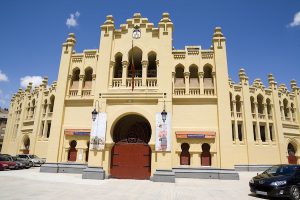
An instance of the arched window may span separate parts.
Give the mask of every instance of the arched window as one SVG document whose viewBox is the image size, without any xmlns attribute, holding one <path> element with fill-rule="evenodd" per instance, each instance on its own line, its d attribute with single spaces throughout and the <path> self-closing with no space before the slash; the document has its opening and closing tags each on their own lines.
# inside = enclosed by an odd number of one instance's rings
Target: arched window
<svg viewBox="0 0 300 200">
<path fill-rule="evenodd" d="M 258 113 L 260 114 L 264 114 L 264 108 L 263 101 L 263 97 L 260 93 L 257 97 L 258 109 Z"/>
<path fill-rule="evenodd" d="M 72 162 L 76 161 L 77 156 L 77 152 L 76 148 L 77 142 L 74 140 L 73 139 L 70 143 L 70 148 L 68 154 L 68 161 L 74 161 Z"/>
<path fill-rule="evenodd" d="M 128 77 L 132 77 L 132 62 L 133 60 L 134 68 L 134 76 L 137 77 L 142 77 L 142 62 L 141 64 L 142 59 L 142 55 L 143 53 L 141 49 L 137 47 L 135 47 L 129 51 L 128 58 L 129 62 L 128 71 Z"/>
<path fill-rule="evenodd" d="M 92 85 L 92 79 L 93 69 L 90 67 L 86 68 L 85 71 L 84 81 L 83 85 L 84 83 L 83 88 L 86 89 L 91 89 Z"/>
<path fill-rule="evenodd" d="M 295 104 L 291 103 L 291 112 L 293 120 L 294 121 L 296 121 L 295 110 L 294 105 Z"/>
<path fill-rule="evenodd" d="M 191 65 L 189 68 L 190 75 L 189 79 L 190 77 L 190 87 L 199 87 L 199 83 L 198 72 L 198 66 L 194 65 Z"/>
<path fill-rule="evenodd" d="M 205 144 L 202 144 L 201 162 L 201 166 L 211 166 L 211 158 L 210 149 L 210 145 L 207 143 L 203 143 Z"/>
<path fill-rule="evenodd" d="M 36 103 L 34 98 L 32 101 L 32 108 L 31 106 L 32 114 L 32 118 L 34 115 L 35 109 L 35 105 Z"/>
<path fill-rule="evenodd" d="M 268 116 L 272 116 L 272 111 L 271 102 L 269 98 L 266 99 L 267 108 L 267 112 Z"/>
<path fill-rule="evenodd" d="M 184 66 L 180 64 L 178 64 L 175 68 L 175 86 L 178 87 L 183 87 L 185 86 L 184 77 Z"/>
<path fill-rule="evenodd" d="M 204 77 L 204 88 L 208 88 L 212 89 L 214 86 L 212 74 L 212 66 L 208 64 L 203 67 Z"/>
<path fill-rule="evenodd" d="M 239 113 L 241 112 L 241 98 L 238 94 L 235 98 L 236 102 L 236 112 Z"/>
<path fill-rule="evenodd" d="M 88 140 L 87 145 L 86 154 L 85 157 L 86 155 L 85 161 L 88 162 L 89 152 L 90 143 Z"/>
<path fill-rule="evenodd" d="M 254 101 L 255 101 L 253 96 L 250 97 L 251 106 L 251 110 L 252 114 L 253 114 L 257 113 L 255 111 L 255 106 Z"/>
<path fill-rule="evenodd" d="M 230 91 L 230 108 L 233 113 L 233 104 L 232 97 L 232 93 Z"/>
<path fill-rule="evenodd" d="M 50 98 L 49 112 L 51 112 L 52 114 L 54 106 L 55 97 L 53 94 Z"/>
<path fill-rule="evenodd" d="M 43 113 L 46 113 L 47 111 L 47 98 L 44 102 L 43 111 Z"/>
<path fill-rule="evenodd" d="M 122 56 L 123 58 L 122 52 L 121 54 L 120 52 L 116 54 L 115 57 L 115 63 L 114 70 L 113 75 L 114 73 L 114 78 L 122 78 Z"/>
<path fill-rule="evenodd" d="M 181 150 L 180 159 L 180 165 L 190 165 L 190 156 L 189 149 L 190 147 L 188 143 L 183 143 L 181 146 L 182 152 Z"/>
<path fill-rule="evenodd" d="M 77 89 L 79 85 L 79 81 L 80 69 L 78 68 L 74 68 L 76 69 L 73 69 L 72 77 L 71 86 L 72 89 Z"/>
<path fill-rule="evenodd" d="M 289 143 L 287 148 L 288 154 L 288 163 L 291 164 L 297 164 L 297 160 L 296 153 L 297 150 L 295 146 L 291 143 Z"/>
<path fill-rule="evenodd" d="M 286 119 L 289 119 L 289 114 L 288 101 L 289 100 L 285 99 L 283 100 L 284 114 L 284 115 Z"/>
<path fill-rule="evenodd" d="M 24 149 L 23 150 L 23 154 L 29 154 L 30 144 L 30 140 L 28 136 L 26 136 L 23 141 Z"/>
<path fill-rule="evenodd" d="M 148 64 L 147 77 L 157 77 L 157 66 L 156 59 L 157 61 L 157 56 L 155 52 L 151 51 L 148 55 Z"/>
</svg>

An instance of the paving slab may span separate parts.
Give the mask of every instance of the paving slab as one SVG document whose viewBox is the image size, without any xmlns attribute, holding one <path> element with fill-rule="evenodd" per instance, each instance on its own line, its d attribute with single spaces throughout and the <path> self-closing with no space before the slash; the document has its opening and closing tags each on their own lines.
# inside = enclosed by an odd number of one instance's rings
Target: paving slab
<svg viewBox="0 0 300 200">
<path fill-rule="evenodd" d="M 153 200 L 181 200 L 190 199 L 195 200 L 199 199 L 206 200 L 223 200 L 225 199 L 232 200 L 263 199 L 250 196 L 248 182 L 257 172 L 240 172 L 240 180 L 196 179 L 188 179 L 184 178 L 176 179 L 176 183 L 170 183 L 154 182 L 147 180 L 128 180 L 110 179 L 100 180 L 82 179 L 82 174 L 48 173 L 40 173 L 38 167 L 25 170 L 0 171 L 0 199 L 6 200 L 19 199 L 25 200 L 40 199 L 46 200 L 59 199 L 69 200 L 86 199 L 131 200 Z"/>
</svg>

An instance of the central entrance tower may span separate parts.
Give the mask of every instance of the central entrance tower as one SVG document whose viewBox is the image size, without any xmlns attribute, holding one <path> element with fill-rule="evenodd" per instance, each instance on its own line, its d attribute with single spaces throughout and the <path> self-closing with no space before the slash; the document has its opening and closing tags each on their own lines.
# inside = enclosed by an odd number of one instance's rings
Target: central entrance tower
<svg viewBox="0 0 300 200">
<path fill-rule="evenodd" d="M 115 143 L 112 149 L 111 156 L 111 163 L 110 170 L 111 176 L 115 178 L 128 179 L 149 179 L 151 172 L 151 149 L 148 144 L 150 140 L 151 136 L 151 128 L 150 124 L 147 119 L 139 115 L 135 114 L 130 114 L 121 118 L 116 124 L 113 130 L 113 140 Z"/>
</svg>

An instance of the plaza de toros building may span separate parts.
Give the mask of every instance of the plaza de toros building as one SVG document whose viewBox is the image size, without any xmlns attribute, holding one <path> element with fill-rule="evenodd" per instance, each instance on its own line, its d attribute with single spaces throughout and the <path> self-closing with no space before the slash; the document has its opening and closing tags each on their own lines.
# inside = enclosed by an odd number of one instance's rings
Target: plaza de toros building
<svg viewBox="0 0 300 200">
<path fill-rule="evenodd" d="M 298 162 L 300 138 L 299 123 L 300 91 L 295 80 L 291 81 L 291 91 L 283 84 L 278 85 L 271 73 L 268 77 L 269 83 L 265 86 L 259 78 L 250 83 L 245 71 L 241 69 L 239 73 L 239 82 L 235 83 L 229 78 L 226 51 L 226 39 L 219 27 L 215 28 L 212 38 L 212 47 L 204 50 L 199 46 L 187 46 L 182 50 L 173 49 L 173 24 L 168 13 L 164 13 L 157 27 L 137 12 L 117 29 L 113 17 L 109 15 L 101 28 L 99 49 L 89 49 L 79 53 L 75 52 L 76 36 L 71 33 L 63 44 L 57 82 L 53 82 L 49 88 L 47 77 L 40 86 L 33 88 L 30 83 L 24 92 L 21 88 L 13 97 L 10 104 L 8 120 L 2 153 L 16 154 L 29 153 L 47 159 L 47 163 L 41 168 L 41 172 L 60 172 L 83 173 L 83 178 L 102 179 L 106 177 L 144 179 L 151 179 L 155 181 L 174 181 L 176 177 L 185 177 L 238 179 L 238 170 L 253 170 L 274 164 Z"/>
</svg>

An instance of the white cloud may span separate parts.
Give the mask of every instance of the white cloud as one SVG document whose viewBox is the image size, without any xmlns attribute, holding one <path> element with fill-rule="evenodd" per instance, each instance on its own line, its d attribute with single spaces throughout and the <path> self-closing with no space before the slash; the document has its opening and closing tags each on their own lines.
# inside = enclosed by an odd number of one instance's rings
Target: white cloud
<svg viewBox="0 0 300 200">
<path fill-rule="evenodd" d="M 66 24 L 68 27 L 69 28 L 78 26 L 78 22 L 77 21 L 80 15 L 80 14 L 77 10 L 74 15 L 73 13 L 70 14 L 70 18 L 67 18 Z"/>
<path fill-rule="evenodd" d="M 298 12 L 294 15 L 294 19 L 293 22 L 292 22 L 287 26 L 291 27 L 300 26 L 300 11 Z"/>
<path fill-rule="evenodd" d="M 7 78 L 6 74 L 2 73 L 1 69 L 0 72 L 0 82 L 3 81 L 8 81 L 8 76 Z"/>
<path fill-rule="evenodd" d="M 8 108 L 9 104 L 8 106 L 9 103 L 10 97 L 10 95 L 6 94 L 5 95 L 1 89 L 0 91 L 0 107 L 3 108 Z"/>
<path fill-rule="evenodd" d="M 42 84 L 42 82 L 43 78 L 40 76 L 26 76 L 21 78 L 20 79 L 20 85 L 22 88 L 26 88 L 28 86 L 29 82 L 32 82 L 33 86 L 33 88 L 36 86 L 40 86 L 38 85 Z"/>
</svg>

